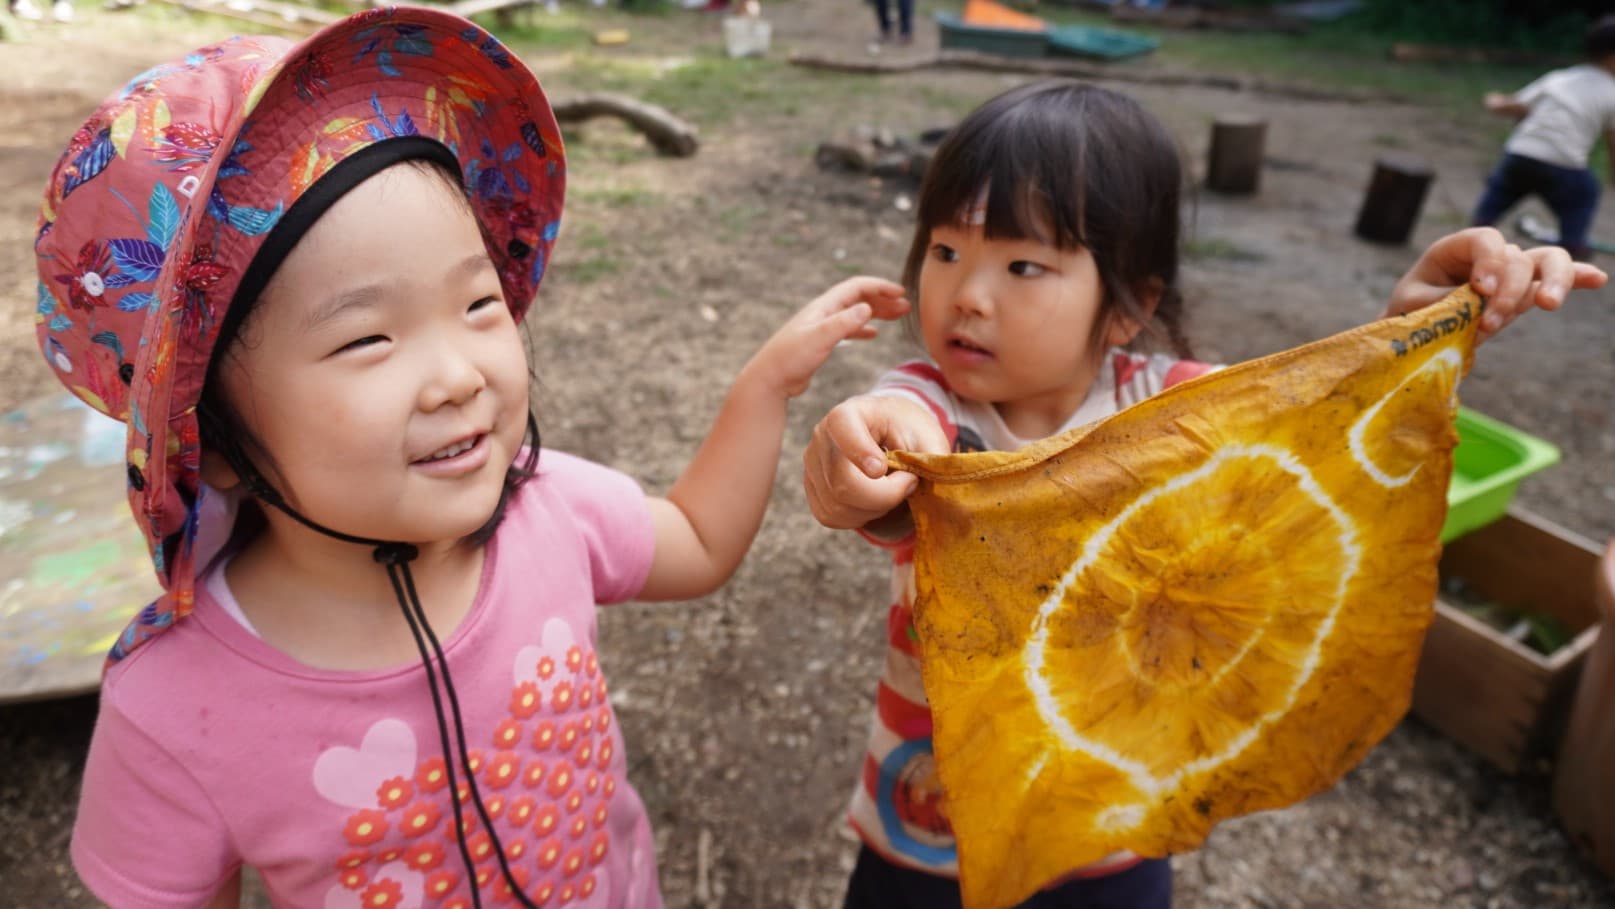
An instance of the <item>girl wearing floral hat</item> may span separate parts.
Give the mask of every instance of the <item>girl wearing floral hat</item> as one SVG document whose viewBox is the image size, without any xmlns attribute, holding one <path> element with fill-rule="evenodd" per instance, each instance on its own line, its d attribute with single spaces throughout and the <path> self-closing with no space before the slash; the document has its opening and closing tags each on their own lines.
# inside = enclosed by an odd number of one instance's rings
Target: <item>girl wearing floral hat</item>
<svg viewBox="0 0 1615 909">
<path fill-rule="evenodd" d="M 126 630 L 110 657 L 71 850 L 76 869 L 95 895 L 114 907 L 235 906 L 242 865 L 255 867 L 278 905 L 305 907 L 660 906 L 646 810 L 626 780 L 623 748 L 596 653 L 595 603 L 697 597 L 725 582 L 751 544 L 771 491 L 787 406 L 840 339 L 872 336 L 871 318 L 894 318 L 908 307 L 897 284 L 864 277 L 839 284 L 793 316 L 742 369 L 701 449 L 665 498 L 648 497 L 625 475 L 539 446 L 518 324 L 535 294 L 557 232 L 565 170 L 554 119 L 534 76 L 488 34 L 466 20 L 423 9 L 364 11 L 295 46 L 274 38 L 236 38 L 140 75 L 104 104 L 77 133 L 50 179 L 38 234 L 38 335 L 49 365 L 81 399 L 128 424 L 128 496 L 165 590 Z"/>
</svg>

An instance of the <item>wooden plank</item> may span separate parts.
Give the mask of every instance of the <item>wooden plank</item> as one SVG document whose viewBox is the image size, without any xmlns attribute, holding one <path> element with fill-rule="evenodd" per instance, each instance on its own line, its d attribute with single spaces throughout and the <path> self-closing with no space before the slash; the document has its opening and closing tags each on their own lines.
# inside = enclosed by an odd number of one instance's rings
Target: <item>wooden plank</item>
<svg viewBox="0 0 1615 909">
<path fill-rule="evenodd" d="M 1512 508 L 1503 519 L 1454 541 L 1442 556 L 1442 576 L 1461 575 L 1480 595 L 1556 617 L 1578 634 L 1569 644 L 1550 655 L 1542 655 L 1452 605 L 1437 601 L 1435 618 L 1426 638 L 1414 689 L 1413 712 L 1436 729 L 1466 746 L 1505 772 L 1517 772 L 1531 755 L 1551 749 L 1563 728 L 1572 694 L 1583 663 L 1599 636 L 1594 589 L 1598 550 L 1590 541 L 1526 511 Z"/>
<path fill-rule="evenodd" d="M 1517 608 L 1553 615 L 1576 634 L 1598 622 L 1595 600 L 1595 573 L 1601 549 L 1589 539 L 1522 509 L 1511 508 L 1504 518 L 1453 541 L 1444 552 L 1440 565 L 1442 576 L 1461 576 L 1484 596 Z"/>
<path fill-rule="evenodd" d="M 1546 688 L 1541 668 L 1525 657 L 1501 646 L 1506 640 L 1488 627 L 1447 604 L 1437 603 L 1437 615 L 1427 635 L 1415 682 L 1412 711 L 1440 732 L 1461 743 L 1507 773 L 1519 770 Z"/>
<path fill-rule="evenodd" d="M 129 619 L 159 591 L 145 543 L 132 519 L 125 496 L 124 425 L 96 413 L 65 392 L 33 402 L 0 418 L 0 577 L 5 579 L 0 588 L 0 702 L 69 695 L 95 690 L 107 651 Z"/>
</svg>

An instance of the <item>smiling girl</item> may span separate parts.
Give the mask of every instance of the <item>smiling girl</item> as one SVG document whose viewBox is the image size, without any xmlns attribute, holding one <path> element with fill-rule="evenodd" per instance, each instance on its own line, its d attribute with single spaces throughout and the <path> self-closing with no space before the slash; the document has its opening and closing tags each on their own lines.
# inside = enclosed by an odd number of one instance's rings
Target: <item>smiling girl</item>
<svg viewBox="0 0 1615 909">
<path fill-rule="evenodd" d="M 699 451 L 665 497 L 649 496 L 627 475 L 539 446 L 520 327 L 557 236 L 565 169 L 554 119 L 533 75 L 472 22 L 426 9 L 361 12 L 294 47 L 276 38 L 234 39 L 143 74 L 103 105 L 75 136 L 49 182 L 38 240 L 40 341 L 58 377 L 89 403 L 129 423 L 129 497 L 166 591 L 127 630 L 110 656 L 72 843 L 74 867 L 97 897 L 115 907 L 237 906 L 242 866 L 255 867 L 277 905 L 305 907 L 660 906 L 647 812 L 626 779 L 625 753 L 596 651 L 596 603 L 698 597 L 725 582 L 751 545 L 772 488 L 789 398 L 800 393 L 839 340 L 872 336 L 870 321 L 907 310 L 900 287 L 874 278 L 846 281 L 799 310 L 743 367 Z"/>
</svg>

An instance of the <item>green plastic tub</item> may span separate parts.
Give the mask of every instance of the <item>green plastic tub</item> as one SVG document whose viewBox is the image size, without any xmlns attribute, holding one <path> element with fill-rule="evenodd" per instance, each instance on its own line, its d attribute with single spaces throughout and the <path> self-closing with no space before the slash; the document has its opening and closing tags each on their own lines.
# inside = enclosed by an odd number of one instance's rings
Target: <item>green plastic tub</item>
<svg viewBox="0 0 1615 909">
<path fill-rule="evenodd" d="M 1502 517 L 1521 480 L 1558 462 L 1561 453 L 1554 445 L 1501 422 L 1460 406 L 1456 422 L 1461 440 L 1454 452 L 1454 467 L 1448 490 L 1448 512 L 1441 533 L 1441 541 L 1445 543 Z"/>
<path fill-rule="evenodd" d="M 940 46 L 944 49 L 970 50 L 1001 56 L 1023 58 L 1040 58 L 1048 54 L 1049 34 L 1046 30 L 1025 30 L 985 27 L 968 24 L 952 14 L 939 11 L 936 15 L 940 33 Z"/>
</svg>

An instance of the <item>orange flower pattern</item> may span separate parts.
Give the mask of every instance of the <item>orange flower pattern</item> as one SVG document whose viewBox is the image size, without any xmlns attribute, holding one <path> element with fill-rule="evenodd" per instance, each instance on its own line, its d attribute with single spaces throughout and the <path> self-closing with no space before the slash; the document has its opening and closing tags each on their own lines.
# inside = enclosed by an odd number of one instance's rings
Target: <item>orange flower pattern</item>
<svg viewBox="0 0 1615 909">
<path fill-rule="evenodd" d="M 614 751 L 603 677 L 593 650 L 573 645 L 558 653 L 560 659 L 535 654 L 553 646 L 552 628 L 546 628 L 545 648 L 528 648 L 536 657 L 526 666 L 529 676 L 512 685 L 509 717 L 498 722 L 490 739 L 497 746 L 511 746 L 489 753 L 472 750 L 471 764 L 484 805 L 499 835 L 499 842 L 477 821 L 464 768 L 457 770 L 466 845 L 476 869 L 474 881 L 497 904 L 514 904 L 514 897 L 500 870 L 497 853 L 501 846 L 513 877 L 536 905 L 560 907 L 582 903 L 601 890 L 595 871 L 611 849 L 607 824 L 616 784 L 611 762 Z M 466 879 L 453 824 L 448 799 L 448 770 L 441 755 L 422 756 L 412 771 L 389 776 L 375 789 L 375 806 L 358 809 L 349 816 L 341 835 L 350 848 L 336 864 L 341 888 L 358 892 L 363 909 L 414 905 L 446 909 L 465 896 Z M 546 710 L 520 716 L 526 705 L 543 702 Z M 584 708 L 578 693 L 587 691 L 598 707 Z"/>
</svg>

